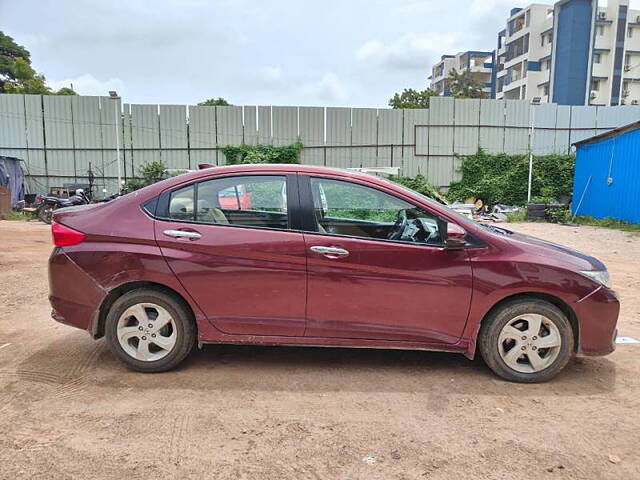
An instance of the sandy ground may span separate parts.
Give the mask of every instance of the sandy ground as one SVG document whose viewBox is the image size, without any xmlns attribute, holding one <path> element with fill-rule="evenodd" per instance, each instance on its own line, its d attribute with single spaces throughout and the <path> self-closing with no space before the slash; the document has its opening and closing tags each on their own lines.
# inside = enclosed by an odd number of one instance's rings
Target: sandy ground
<svg viewBox="0 0 640 480">
<path fill-rule="evenodd" d="M 482 363 L 451 354 L 368 350 L 210 346 L 192 355 L 178 371 L 150 376 L 129 372 L 110 355 L 103 340 L 94 343 L 86 333 L 51 321 L 47 296 L 46 260 L 51 249 L 48 226 L 36 223 L 0 221 L 0 478 L 146 478 L 367 479 L 640 478 L 640 458 L 637 449 L 640 438 L 640 345 L 622 345 L 609 357 L 577 359 L 553 382 L 537 385 L 515 385 L 497 379 Z M 640 238 L 613 230 L 519 223 L 512 228 L 572 246 L 601 258 L 608 266 L 622 301 L 620 334 L 640 338 Z"/>
</svg>

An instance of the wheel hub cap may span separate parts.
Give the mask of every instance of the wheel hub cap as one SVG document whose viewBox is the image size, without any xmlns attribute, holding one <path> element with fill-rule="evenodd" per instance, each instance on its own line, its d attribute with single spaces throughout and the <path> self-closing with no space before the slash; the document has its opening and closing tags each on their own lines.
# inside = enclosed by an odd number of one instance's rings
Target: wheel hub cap
<svg viewBox="0 0 640 480">
<path fill-rule="evenodd" d="M 117 324 L 117 335 L 119 344 L 128 355 L 138 360 L 147 362 L 160 360 L 170 353 L 176 344 L 177 336 L 174 320 L 166 309 L 154 303 L 139 303 L 128 308 L 120 317 Z"/>
<path fill-rule="evenodd" d="M 503 328 L 500 334 L 498 344 L 498 351 L 503 361 L 509 368 L 522 373 L 533 373 L 541 371 L 549 367 L 559 355 L 561 344 L 561 337 L 558 328 L 548 317 L 538 314 L 524 314 L 516 317 L 507 323 Z"/>
</svg>

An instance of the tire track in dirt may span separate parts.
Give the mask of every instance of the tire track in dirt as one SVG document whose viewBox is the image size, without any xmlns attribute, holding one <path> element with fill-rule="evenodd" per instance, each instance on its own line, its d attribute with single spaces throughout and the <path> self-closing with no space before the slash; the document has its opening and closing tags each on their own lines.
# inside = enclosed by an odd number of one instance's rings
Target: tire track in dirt
<svg viewBox="0 0 640 480">
<path fill-rule="evenodd" d="M 171 425 L 171 430 L 169 438 L 169 446 L 170 464 L 174 467 L 176 476 L 181 467 L 184 453 L 189 439 L 189 433 L 191 429 L 192 418 L 191 414 L 184 412 L 177 414 L 172 420 Z"/>
</svg>

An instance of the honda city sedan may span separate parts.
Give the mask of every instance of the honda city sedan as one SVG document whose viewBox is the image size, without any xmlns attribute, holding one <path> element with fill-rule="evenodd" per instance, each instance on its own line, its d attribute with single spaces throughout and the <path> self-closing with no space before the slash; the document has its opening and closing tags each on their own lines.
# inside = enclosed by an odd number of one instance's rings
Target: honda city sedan
<svg viewBox="0 0 640 480">
<path fill-rule="evenodd" d="M 49 261 L 50 299 L 53 319 L 88 331 L 95 340 L 104 336 L 112 352 L 130 368 L 142 372 L 161 372 L 179 365 L 194 347 L 212 343 L 385 348 L 458 352 L 473 360 L 477 350 L 494 373 L 510 381 L 535 382 L 552 379 L 576 355 L 606 355 L 614 350 L 619 303 L 604 265 L 594 258 L 555 244 L 475 222 L 432 200 L 385 179 L 345 170 L 296 165 L 238 165 L 208 168 L 171 178 L 106 203 L 67 208 L 54 212 L 52 230 L 55 247 Z"/>
</svg>

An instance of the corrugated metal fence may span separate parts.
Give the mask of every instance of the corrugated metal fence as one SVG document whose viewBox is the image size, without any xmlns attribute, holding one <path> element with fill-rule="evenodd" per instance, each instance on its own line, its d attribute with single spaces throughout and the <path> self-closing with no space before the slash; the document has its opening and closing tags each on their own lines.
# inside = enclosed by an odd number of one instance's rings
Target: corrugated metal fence
<svg viewBox="0 0 640 480">
<path fill-rule="evenodd" d="M 116 138 L 116 120 L 122 149 L 122 170 L 124 178 L 131 177 L 144 162 L 160 159 L 170 168 L 195 168 L 199 162 L 223 164 L 225 159 L 219 148 L 226 145 L 263 144 L 285 145 L 300 140 L 304 145 L 302 163 L 340 167 L 381 166 L 399 166 L 404 175 L 413 176 L 421 172 L 436 186 L 445 187 L 458 178 L 459 156 L 471 154 L 481 147 L 492 153 L 524 154 L 528 152 L 531 121 L 535 123 L 534 154 L 563 153 L 569 152 L 571 143 L 640 119 L 640 107 L 574 107 L 549 104 L 532 107 L 524 100 L 455 100 L 449 97 L 432 98 L 430 109 L 406 110 L 362 108 L 263 106 L 206 107 L 202 106 L 123 104 L 107 97 L 14 95 L 0 95 L 0 154 L 24 158 L 29 192 L 45 191 L 52 187 L 74 182 L 85 182 L 90 164 L 99 189 L 115 192 L 117 187 Z"/>
</svg>

